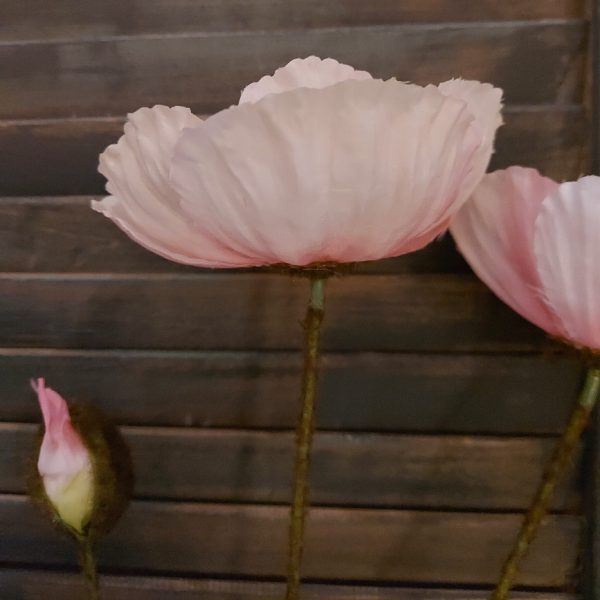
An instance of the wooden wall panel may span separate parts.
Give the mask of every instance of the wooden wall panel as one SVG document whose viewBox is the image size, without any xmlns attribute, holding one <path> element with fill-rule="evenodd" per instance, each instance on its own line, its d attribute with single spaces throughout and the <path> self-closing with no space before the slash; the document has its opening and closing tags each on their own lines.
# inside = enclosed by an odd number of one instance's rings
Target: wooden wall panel
<svg viewBox="0 0 600 600">
<path fill-rule="evenodd" d="M 395 436 L 368 434 L 320 433 L 316 440 L 311 477 L 312 498 L 315 505 L 427 508 L 501 511 L 522 510 L 526 508 L 554 444 L 554 438 L 497 438 L 478 436 Z M 132 449 L 136 476 L 136 495 L 141 498 L 289 504 L 291 498 L 291 466 L 293 462 L 293 432 L 266 432 L 231 430 L 207 430 L 156 428 L 125 428 L 124 434 Z M 37 430 L 35 425 L 0 423 L 0 447 L 10 448 L 0 456 L 0 492 L 25 493 L 25 477 Z M 555 501 L 555 508 L 572 512 L 579 508 L 574 476 Z"/>
<path fill-rule="evenodd" d="M 520 515 L 510 514 L 315 508 L 308 523 L 305 570 L 307 579 L 399 582 L 485 585 L 494 581 L 504 555 L 520 522 Z M 129 510 L 118 527 L 99 545 L 99 563 L 104 569 L 148 570 L 176 573 L 251 575 L 259 577 L 282 576 L 285 559 L 284 555 L 288 511 L 286 507 L 250 505 L 146 502 L 137 501 Z M 35 514 L 28 500 L 19 496 L 0 496 L 0 529 L 3 533 L 0 549 L 0 561 L 7 565 L 34 562 L 40 566 L 73 567 L 74 561 L 72 544 L 59 536 Z M 577 554 L 581 522 L 577 516 L 553 516 L 548 518 L 525 563 L 519 582 L 528 586 L 564 586 L 570 583 Z"/>
<path fill-rule="evenodd" d="M 0 0 L 0 197 L 0 219 L 0 507 L 0 597 L 15 600 L 81 597 L 73 547 L 43 524 L 24 497 L 23 477 L 39 414 L 28 379 L 40 375 L 69 398 L 92 398 L 118 420 L 131 444 L 138 474 L 136 500 L 120 527 L 99 546 L 105 593 L 113 600 L 161 599 L 268 600 L 281 597 L 293 424 L 297 407 L 302 317 L 307 293 L 306 282 L 276 274 L 205 271 L 168 263 L 134 245 L 107 220 L 89 210 L 90 195 L 103 195 L 104 181 L 96 171 L 98 153 L 120 136 L 125 112 L 156 103 L 188 105 L 199 114 L 209 114 L 237 101 L 241 87 L 299 55 L 330 55 L 380 76 L 429 83 L 457 76 L 487 80 L 505 88 L 507 107 L 491 169 L 516 163 L 536 167 L 557 180 L 573 178 L 585 169 L 589 146 L 584 74 L 589 26 L 583 0 L 478 0 L 345 0 L 290 2 L 279 0 L 53 0 Z M 313 483 L 316 508 L 310 517 L 307 567 L 306 600 L 345 598 L 357 600 L 482 600 L 493 581 L 557 433 L 561 430 L 581 382 L 581 366 L 503 305 L 473 277 L 449 238 L 409 257 L 358 266 L 354 275 L 330 282 Z M 574 600 L 581 540 L 581 472 L 578 468 L 563 489 L 522 574 L 520 600 Z"/>
<path fill-rule="evenodd" d="M 580 21 L 561 23 L 503 23 L 493 27 L 472 24 L 391 27 L 290 32 L 247 33 L 231 35 L 147 36 L 106 38 L 99 41 L 0 44 L 0 119 L 31 119 L 73 116 L 120 116 L 141 106 L 157 104 L 184 104 L 199 114 L 212 113 L 237 102 L 241 88 L 296 57 L 310 55 L 332 56 L 357 68 L 369 70 L 376 77 L 395 77 L 420 83 L 436 82 L 458 77 L 492 82 L 504 89 L 506 102 L 514 104 L 543 104 L 580 102 L 582 97 L 585 44 L 585 25 Z"/>
<path fill-rule="evenodd" d="M 540 435 L 556 434 L 562 429 L 581 382 L 581 367 L 574 357 L 542 357 L 538 355 L 483 355 L 345 353 L 324 355 L 317 422 L 321 429 L 330 430 L 449 433 L 535 434 Z M 40 415 L 29 384 L 29 378 L 46 375 L 49 383 L 70 398 L 96 401 L 120 423 L 175 426 L 293 429 L 296 417 L 301 363 L 300 353 L 232 352 L 172 352 L 43 350 L 0 348 L 0 380 L 2 384 L 0 420 L 37 422 Z"/>
<path fill-rule="evenodd" d="M 308 290 L 306 281 L 279 274 L 248 273 L 241 275 L 141 275 L 105 276 L 100 275 L 0 274 L 0 323 L 5 345 L 19 347 L 169 349 L 297 349 L 301 343 L 301 328 L 298 323 L 303 318 Z M 502 304 L 484 285 L 469 276 L 440 275 L 354 276 L 333 278 L 328 284 L 328 315 L 324 331 L 324 347 L 329 350 L 438 351 L 531 351 L 547 347 L 548 343 L 542 333 Z"/>
<path fill-rule="evenodd" d="M 402 24 L 409 22 L 441 22 L 445 21 L 563 19 L 582 17 L 584 0 L 539 0 L 531 2 L 525 0 L 501 2 L 493 0 L 410 0 L 382 0 L 372 3 L 361 0 L 305 0 L 299 5 L 278 0 L 201 0 L 105 0 L 100 3 L 94 0 L 28 0 L 27 3 L 5 1 L 2 5 L 2 22 L 0 26 L 0 40 L 92 38 L 120 35 L 217 31 L 292 29 L 303 29 L 319 27 L 352 27 L 356 26 Z"/>
<path fill-rule="evenodd" d="M 102 576 L 101 580 L 103 588 L 108 593 L 111 600 L 196 600 L 200 598 L 208 600 L 279 600 L 284 593 L 283 584 L 271 582 L 230 580 L 169 578 L 130 576 Z M 398 587 L 324 585 L 304 584 L 302 597 L 309 600 L 404 600 L 486 600 L 490 592 L 473 590 Z M 49 588 L 62 600 L 80 600 L 84 587 L 76 575 L 18 569 L 0 569 L 0 589 L 5 590 L 9 597 L 21 600 L 46 600 Z M 576 594 L 532 591 L 512 593 L 515 600 L 576 600 Z"/>
</svg>

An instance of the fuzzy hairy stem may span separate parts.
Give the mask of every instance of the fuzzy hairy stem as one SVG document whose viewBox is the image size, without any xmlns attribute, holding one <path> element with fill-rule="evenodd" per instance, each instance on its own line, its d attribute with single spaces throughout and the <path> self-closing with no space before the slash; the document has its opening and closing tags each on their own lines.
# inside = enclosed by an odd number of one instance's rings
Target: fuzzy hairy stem
<svg viewBox="0 0 600 600">
<path fill-rule="evenodd" d="M 556 487 L 568 466 L 572 461 L 582 434 L 586 427 L 597 400 L 600 389 L 600 368 L 591 367 L 587 372 L 585 383 L 571 416 L 568 424 L 556 446 L 549 463 L 546 468 L 544 475 L 526 515 L 514 545 L 503 567 L 499 581 L 492 595 L 492 600 L 506 600 L 517 575 L 521 561 L 525 557 L 542 521 L 548 510 L 549 505 Z"/>
<path fill-rule="evenodd" d="M 85 578 L 87 587 L 89 600 L 101 600 L 100 592 L 99 581 L 96 565 L 96 562 L 93 549 L 93 543 L 89 537 L 81 537 L 79 540 L 79 558 L 82 572 Z"/>
<path fill-rule="evenodd" d="M 313 275 L 310 280 L 310 298 L 304 323 L 305 339 L 301 405 L 296 435 L 293 501 L 291 508 L 289 530 L 287 576 L 286 600 L 299 600 L 301 567 L 304 543 L 305 520 L 309 503 L 309 490 L 308 479 L 315 422 L 315 411 L 317 390 L 320 336 L 324 312 L 324 291 L 325 277 L 321 275 Z"/>
</svg>

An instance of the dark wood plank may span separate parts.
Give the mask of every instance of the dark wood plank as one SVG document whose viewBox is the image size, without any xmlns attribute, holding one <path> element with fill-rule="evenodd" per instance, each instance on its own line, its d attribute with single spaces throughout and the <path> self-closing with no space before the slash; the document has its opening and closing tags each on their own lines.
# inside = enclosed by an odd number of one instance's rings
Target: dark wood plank
<svg viewBox="0 0 600 600">
<path fill-rule="evenodd" d="M 195 600 L 199 598 L 209 600 L 280 600 L 284 592 L 283 584 L 257 581 L 233 581 L 209 579 L 205 580 L 161 577 L 119 576 L 101 576 L 101 587 L 112 600 Z M 301 596 L 307 600 L 412 600 L 485 600 L 489 596 L 489 591 L 395 587 L 323 585 L 303 584 Z M 52 590 L 54 596 L 63 600 L 81 600 L 85 588 L 80 576 L 73 573 L 59 573 L 18 569 L 0 569 L 0 587 L 10 600 L 48 600 L 48 590 Z M 576 600 L 577 595 L 546 592 L 515 592 L 510 595 L 519 600 Z"/>
<path fill-rule="evenodd" d="M 490 26 L 478 24 L 389 26 L 372 28 L 231 34 L 205 34 L 165 36 L 117 37 L 88 42 L 22 43 L 0 45 L 0 78 L 3 83 L 0 119 L 15 119 L 74 116 L 120 115 L 144 105 L 163 104 L 185 104 L 200 114 L 214 112 L 237 102 L 241 88 L 294 58 L 311 54 L 334 57 L 384 78 L 394 76 L 419 83 L 435 82 L 458 76 L 492 82 L 504 89 L 507 103 L 526 104 L 580 101 L 583 82 L 583 60 L 585 56 L 585 24 L 581 21 L 545 23 L 511 22 Z"/>
<path fill-rule="evenodd" d="M 0 274 L 0 328 L 5 346 L 71 348 L 202 349 L 298 349 L 302 341 L 300 322 L 305 312 L 307 285 L 305 280 L 279 274 L 250 273 L 227 275 L 125 275 L 121 276 L 77 275 Z M 493 296 L 489 290 L 472 276 L 432 275 L 373 276 L 356 275 L 332 279 L 328 284 L 328 314 L 324 332 L 324 348 L 331 350 L 440 351 L 531 351 L 548 343 L 542 332 L 523 320 Z"/>
<path fill-rule="evenodd" d="M 555 439 L 452 436 L 397 436 L 366 434 L 321 433 L 316 437 L 311 474 L 311 497 L 314 505 L 319 505 L 488 510 L 522 510 L 528 507 L 554 443 Z M 291 494 L 291 467 L 293 460 L 293 434 L 289 432 L 255 432 L 231 430 L 188 430 L 159 428 L 123 428 L 124 433 L 132 449 L 136 478 L 136 495 L 142 498 L 265 503 L 289 503 Z M 32 456 L 37 427 L 33 425 L 0 423 L 0 492 L 25 493 L 24 481 Z M 574 476 L 555 499 L 555 509 L 575 511 L 579 508 L 579 496 Z"/>
<path fill-rule="evenodd" d="M 0 403 L 0 420 L 37 422 L 40 415 L 29 384 L 30 377 L 45 376 L 49 383 L 69 398 L 93 399 L 120 423 L 154 425 L 261 428 L 293 428 L 297 414 L 301 361 L 300 353 L 242 353 L 78 351 L 0 349 L 0 380 L 2 384 Z M 319 428 L 339 430 L 450 432 L 517 434 L 556 434 L 563 429 L 581 382 L 581 367 L 575 358 L 543 358 L 538 356 L 470 355 L 420 355 L 387 354 L 327 354 L 323 357 L 317 418 Z"/>
<path fill-rule="evenodd" d="M 58 198 L 36 197 L 26 197 L 0 198 L 0 272 L 136 272 L 195 273 L 211 271 L 170 262 L 146 250 L 129 239 L 109 220 L 90 209 L 91 196 L 67 196 Z M 431 244 L 421 251 L 397 258 L 358 264 L 353 270 L 358 273 L 435 273 L 468 272 L 468 267 L 456 250 L 451 235 L 446 235 L 441 240 Z"/>
<path fill-rule="evenodd" d="M 584 172 L 589 143 L 589 123 L 580 107 L 573 106 L 562 110 L 541 107 L 528 110 L 524 107 L 509 108 L 505 112 L 505 124 L 498 132 L 496 147 L 490 166 L 490 170 L 505 168 L 515 164 L 537 168 L 545 175 L 560 181 L 576 179 Z"/>
<path fill-rule="evenodd" d="M 385 25 L 418 22 L 575 18 L 583 16 L 583 0 L 550 0 L 498 2 L 494 0 L 403 0 L 380 0 L 374 4 L 359 0 L 334 0 L 324 3 L 319 0 L 303 0 L 301 7 L 281 0 L 254 0 L 250 3 L 243 0 L 130 0 L 126 4 L 119 0 L 105 0 L 100 3 L 94 0 L 30 0 L 26 3 L 15 0 L 5 0 L 2 5 L 2 22 L 0 26 L 0 40 L 84 38 L 153 33 L 166 33 L 284 29 L 300 29 L 320 27 L 344 27 L 366 25 Z"/>
<path fill-rule="evenodd" d="M 122 133 L 123 127 L 123 118 L 111 119 L 96 118 L 94 119 L 70 119 L 51 121 L 0 122 L 0 154 L 5 165 L 3 171 L 5 182 L 0 184 L 0 194 L 20 196 L 26 195 L 89 194 L 103 194 L 105 180 L 97 171 L 99 153 L 110 144 L 115 142 Z M 42 165 L 45 167 L 32 169 L 32 165 Z"/>
<path fill-rule="evenodd" d="M 0 154 L 3 158 L 3 176 L 0 182 L 0 195 L 6 196 L 80 194 L 104 194 L 104 178 L 97 173 L 98 155 L 110 144 L 115 142 L 122 133 L 123 118 L 92 118 L 87 119 L 64 119 L 40 121 L 0 122 Z M 505 124 L 499 131 L 491 169 L 517 164 L 539 168 L 547 175 L 559 180 L 576 178 L 582 170 L 582 154 L 587 144 L 587 127 L 581 106 L 570 106 L 561 108 L 543 107 L 508 107 L 505 111 Z M 2 234 L 7 236 L 4 225 L 5 219 L 11 218 L 2 207 Z M 63 251 L 52 253 L 56 260 L 63 255 Z M 31 164 L 45 165 L 32 171 Z M 86 254 L 77 263 L 85 265 Z M 109 243 L 116 244 L 114 233 Z M 105 230 L 100 226 L 94 225 L 94 229 Z M 111 261 L 113 268 L 120 261 Z M 65 223 L 68 227 L 74 217 Z"/>
<path fill-rule="evenodd" d="M 304 573 L 308 579 L 330 580 L 426 582 L 430 584 L 483 585 L 494 581 L 501 563 L 521 520 L 521 515 L 475 513 L 336 509 L 314 508 L 308 523 Z M 180 573 L 247 575 L 258 577 L 279 576 L 283 573 L 288 511 L 286 507 L 177 503 L 138 502 L 132 505 L 117 528 L 99 546 L 100 569 L 141 570 Z M 17 496 L 1 496 L 0 501 L 0 561 L 8 565 L 35 563 L 41 566 L 74 566 L 74 550 L 69 542 L 42 522 L 26 498 Z M 552 516 L 547 519 L 524 564 L 518 583 L 534 587 L 560 587 L 570 582 L 577 555 L 581 521 L 575 516 Z"/>
</svg>

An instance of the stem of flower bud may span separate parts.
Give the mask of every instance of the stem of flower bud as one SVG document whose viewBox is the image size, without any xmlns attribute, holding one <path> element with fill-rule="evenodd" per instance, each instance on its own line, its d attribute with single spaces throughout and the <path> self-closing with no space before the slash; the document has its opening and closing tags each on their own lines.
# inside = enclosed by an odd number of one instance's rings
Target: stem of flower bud
<svg viewBox="0 0 600 600">
<path fill-rule="evenodd" d="M 313 275 L 310 280 L 311 289 L 310 298 L 304 323 L 305 339 L 301 408 L 296 435 L 296 447 L 293 499 L 290 517 L 287 574 L 286 600 L 299 600 L 300 578 L 304 541 L 305 522 L 309 501 L 309 490 L 308 479 L 315 422 L 315 410 L 317 390 L 321 325 L 324 317 L 324 293 L 325 277 L 321 275 Z"/>
<path fill-rule="evenodd" d="M 100 600 L 101 596 L 100 595 L 99 583 L 92 541 L 88 536 L 79 538 L 79 555 L 81 568 L 82 572 L 85 577 L 88 591 L 88 596 L 89 600 Z"/>
<path fill-rule="evenodd" d="M 591 367 L 587 372 L 585 383 L 576 405 L 572 413 L 568 424 L 555 448 L 550 461 L 546 468 L 542 481 L 538 488 L 526 515 L 514 545 L 503 567 L 500 579 L 492 595 L 492 600 L 506 600 L 517 575 L 520 563 L 527 553 L 541 523 L 547 512 L 554 490 L 573 458 L 582 434 L 586 427 L 599 395 L 600 389 L 600 368 Z"/>
</svg>

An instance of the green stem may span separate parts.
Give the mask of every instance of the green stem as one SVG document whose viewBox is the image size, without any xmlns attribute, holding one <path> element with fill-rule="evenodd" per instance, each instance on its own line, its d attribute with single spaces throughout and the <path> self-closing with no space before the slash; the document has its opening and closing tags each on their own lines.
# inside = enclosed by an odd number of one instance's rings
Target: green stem
<svg viewBox="0 0 600 600">
<path fill-rule="evenodd" d="M 101 596 L 100 595 L 99 582 L 92 542 L 89 537 L 79 537 L 79 556 L 82 573 L 85 577 L 87 586 L 89 600 L 100 600 Z"/>
<path fill-rule="evenodd" d="M 555 448 L 550 461 L 546 468 L 542 481 L 527 512 L 515 543 L 503 567 L 500 579 L 495 590 L 491 596 L 492 600 L 506 600 L 517 575 L 520 563 L 527 553 L 542 521 L 547 512 L 554 490 L 573 458 L 582 434 L 586 427 L 597 400 L 600 389 L 600 368 L 590 368 L 587 372 L 585 383 L 576 405 L 572 413 L 568 424 Z"/>
<path fill-rule="evenodd" d="M 315 409 L 317 390 L 320 334 L 324 313 L 324 277 L 316 275 L 311 278 L 311 293 L 304 324 L 305 334 L 304 363 L 302 385 L 301 409 L 297 426 L 293 500 L 290 517 L 287 574 L 286 600 L 299 600 L 300 578 L 304 541 L 305 522 L 309 501 L 309 492 L 308 479 L 315 422 Z"/>
</svg>

